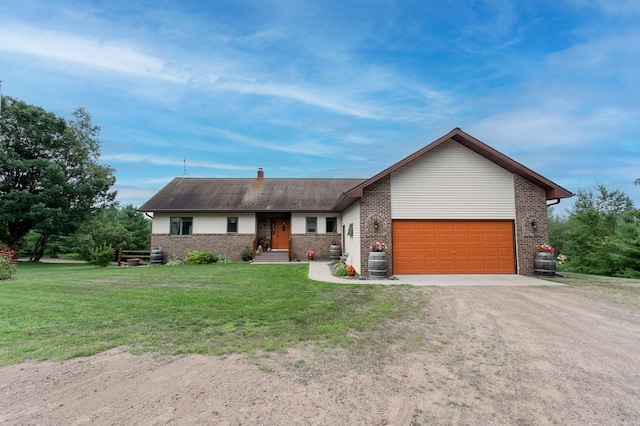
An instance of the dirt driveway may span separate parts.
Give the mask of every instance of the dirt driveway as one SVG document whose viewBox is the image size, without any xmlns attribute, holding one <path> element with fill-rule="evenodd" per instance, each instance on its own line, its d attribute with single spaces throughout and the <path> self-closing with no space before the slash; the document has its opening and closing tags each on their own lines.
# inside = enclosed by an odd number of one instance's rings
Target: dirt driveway
<svg viewBox="0 0 640 426">
<path fill-rule="evenodd" d="M 135 356 L 122 349 L 60 363 L 30 363 L 0 367 L 0 424 L 81 425 L 85 424 L 340 425 L 399 425 L 502 424 L 535 425 L 640 424 L 640 285 L 623 291 L 616 287 L 597 290 L 563 287 L 463 287 L 415 289 L 430 296 L 421 314 L 413 323 L 396 325 L 404 330 L 401 344 L 388 345 L 384 342 L 349 353 L 336 350 L 317 351 L 310 347 L 293 349 L 286 354 L 262 357 L 234 355 L 222 358 L 193 355 L 161 359 L 148 355 Z"/>
</svg>

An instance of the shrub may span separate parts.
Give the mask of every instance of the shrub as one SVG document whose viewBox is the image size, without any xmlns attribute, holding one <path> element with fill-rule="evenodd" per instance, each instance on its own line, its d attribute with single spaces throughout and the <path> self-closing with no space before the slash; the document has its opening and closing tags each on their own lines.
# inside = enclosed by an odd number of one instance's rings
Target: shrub
<svg viewBox="0 0 640 426">
<path fill-rule="evenodd" d="M 347 276 L 347 270 L 346 268 L 342 268 L 340 269 L 336 269 L 333 275 L 337 277 L 342 277 Z"/>
<path fill-rule="evenodd" d="M 10 279 L 17 269 L 17 261 L 14 257 L 16 251 L 11 249 L 7 247 L 8 248 L 0 248 L 0 280 Z"/>
<path fill-rule="evenodd" d="M 248 261 L 252 260 L 252 253 L 251 249 L 247 246 L 245 246 L 241 251 L 241 259 L 244 261 Z"/>
<path fill-rule="evenodd" d="M 115 253 L 115 249 L 110 245 L 103 244 L 103 245 L 92 248 L 89 251 L 89 261 L 88 263 L 102 267 L 107 267 L 114 259 Z"/>
<path fill-rule="evenodd" d="M 233 263 L 233 260 L 229 256 L 222 254 L 223 255 L 219 255 L 218 258 L 217 263 Z"/>
<path fill-rule="evenodd" d="M 178 255 L 176 254 L 175 254 L 171 256 L 171 257 L 166 263 L 167 266 L 174 266 L 181 265 L 185 264 L 185 260 Z"/>
<path fill-rule="evenodd" d="M 184 261 L 188 264 L 207 264 L 214 263 L 218 260 L 217 256 L 213 253 L 208 251 L 198 250 L 187 252 L 187 256 Z"/>
<path fill-rule="evenodd" d="M 337 277 L 343 277 L 347 275 L 347 265 L 344 263 L 339 261 L 333 264 L 333 268 L 334 270 L 333 275 Z"/>
</svg>

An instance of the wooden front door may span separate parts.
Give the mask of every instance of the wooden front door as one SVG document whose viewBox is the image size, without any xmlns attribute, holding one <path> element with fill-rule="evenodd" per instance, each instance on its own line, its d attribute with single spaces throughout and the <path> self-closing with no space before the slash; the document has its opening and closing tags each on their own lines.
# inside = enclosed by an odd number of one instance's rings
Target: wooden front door
<svg viewBox="0 0 640 426">
<path fill-rule="evenodd" d="M 273 218 L 271 224 L 271 249 L 283 249 L 288 250 L 291 233 L 290 226 L 290 218 Z"/>
</svg>

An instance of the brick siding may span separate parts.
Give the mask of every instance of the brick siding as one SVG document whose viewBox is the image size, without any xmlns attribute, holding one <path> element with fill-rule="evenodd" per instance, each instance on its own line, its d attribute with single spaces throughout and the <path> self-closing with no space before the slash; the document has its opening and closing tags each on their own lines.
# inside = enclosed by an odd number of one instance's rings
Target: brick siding
<svg viewBox="0 0 640 426">
<path fill-rule="evenodd" d="M 241 252 L 243 248 L 252 245 L 255 235 L 245 234 L 198 234 L 187 236 L 179 236 L 164 234 L 152 234 L 151 239 L 151 247 L 156 248 L 161 247 L 163 251 L 164 262 L 170 259 L 174 254 L 184 258 L 190 250 L 202 250 L 211 251 L 218 255 L 227 255 L 235 261 L 241 261 Z"/>
<path fill-rule="evenodd" d="M 309 249 L 314 251 L 314 260 L 329 261 L 329 252 L 331 241 L 337 240 L 341 247 L 341 234 L 292 234 L 291 239 L 291 260 L 299 259 L 303 260 L 307 259 L 306 253 Z"/>
<path fill-rule="evenodd" d="M 184 258 L 189 251 L 196 250 L 204 250 L 229 256 L 235 261 L 241 261 L 241 252 L 244 247 L 253 245 L 255 235 L 203 234 L 198 234 L 187 236 L 176 236 L 165 234 L 152 234 L 151 243 L 152 248 L 163 247 L 164 262 L 170 259 L 174 254 Z M 292 234 L 291 239 L 291 259 L 306 260 L 306 252 L 310 249 L 315 252 L 314 260 L 329 260 L 329 249 L 331 241 L 336 240 L 341 242 L 341 234 Z"/>
<path fill-rule="evenodd" d="M 535 246 L 539 244 L 548 243 L 548 231 L 546 197 L 545 190 L 535 185 L 518 175 L 514 175 L 515 202 L 516 210 L 516 221 L 515 225 L 518 274 L 530 276 L 534 276 L 534 268 Z M 534 220 L 537 224 L 537 230 L 534 230 L 531 224 Z"/>
<path fill-rule="evenodd" d="M 390 175 L 387 175 L 364 189 L 361 205 L 360 223 L 361 231 L 361 263 L 360 267 L 361 275 L 368 276 L 368 263 L 369 245 L 377 241 L 385 243 L 387 247 L 387 276 L 393 275 L 392 264 L 393 248 L 391 243 L 392 231 L 391 208 L 391 184 Z M 377 220 L 378 227 L 376 230 L 374 224 Z"/>
</svg>

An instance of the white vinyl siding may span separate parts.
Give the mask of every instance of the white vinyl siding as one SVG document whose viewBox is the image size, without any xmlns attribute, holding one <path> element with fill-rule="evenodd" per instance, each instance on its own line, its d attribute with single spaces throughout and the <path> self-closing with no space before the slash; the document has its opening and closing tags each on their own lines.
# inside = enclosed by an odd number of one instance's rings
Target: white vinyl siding
<svg viewBox="0 0 640 426">
<path fill-rule="evenodd" d="M 316 234 L 327 234 L 326 225 L 326 217 L 338 217 L 338 235 L 341 231 L 341 221 L 339 216 L 335 213 L 293 213 L 291 219 L 291 230 L 292 234 L 303 234 L 307 233 L 307 217 L 313 217 L 317 218 L 316 225 L 317 227 Z"/>
<path fill-rule="evenodd" d="M 397 170 L 391 174 L 391 210 L 393 219 L 515 219 L 515 199 L 513 174 L 453 140 L 449 140 Z"/>
<path fill-rule="evenodd" d="M 169 214 L 158 213 L 154 213 L 152 221 L 152 234 L 169 234 L 170 226 L 170 219 L 171 215 Z"/>
<path fill-rule="evenodd" d="M 169 234 L 170 218 L 178 216 L 185 217 L 193 217 L 193 234 L 227 234 L 227 217 L 238 217 L 238 234 L 255 234 L 256 224 L 255 213 L 194 213 L 155 213 L 152 224 L 152 234 Z"/>
<path fill-rule="evenodd" d="M 361 255 L 360 246 L 360 202 L 358 201 L 342 213 L 342 223 L 339 228 L 342 229 L 342 224 L 344 225 L 344 236 L 345 246 L 342 251 L 350 254 L 347 260 L 347 265 L 353 265 L 360 274 Z M 353 235 L 349 237 L 348 232 L 351 225 L 353 226 Z"/>
</svg>

